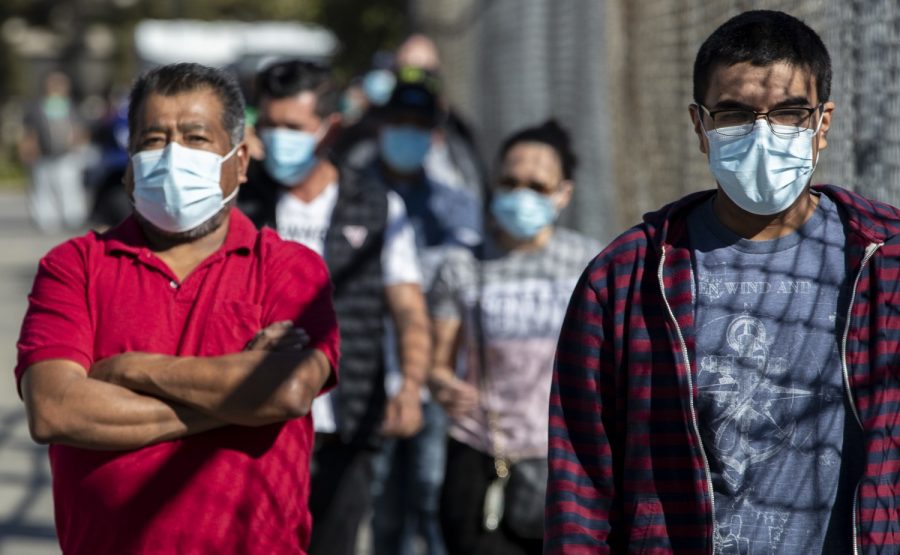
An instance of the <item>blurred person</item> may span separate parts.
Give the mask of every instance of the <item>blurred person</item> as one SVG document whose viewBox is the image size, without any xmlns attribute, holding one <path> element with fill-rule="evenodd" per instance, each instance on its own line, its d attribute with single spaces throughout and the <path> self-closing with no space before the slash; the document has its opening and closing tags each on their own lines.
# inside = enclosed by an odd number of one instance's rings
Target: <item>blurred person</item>
<svg viewBox="0 0 900 555">
<path fill-rule="evenodd" d="M 558 214 L 571 200 L 576 159 L 567 132 L 552 121 L 511 134 L 501 145 L 496 180 L 490 191 L 489 232 L 478 253 L 460 249 L 447 254 L 428 297 L 434 320 L 435 354 L 431 385 L 435 398 L 445 407 L 450 419 L 445 478 L 440 507 L 443 534 L 449 554 L 541 554 L 547 451 L 547 410 L 554 351 L 568 299 L 583 267 L 600 248 L 596 241 L 556 225 Z"/>
<path fill-rule="evenodd" d="M 466 190 L 447 186 L 432 179 L 422 165 L 445 113 L 439 104 L 437 79 L 423 71 L 409 68 L 399 74 L 397 84 L 382 111 L 378 133 L 378 157 L 367 170 L 372 180 L 399 194 L 403 200 L 415 233 L 417 252 L 423 273 L 426 292 L 445 250 L 453 246 L 472 248 L 480 243 L 482 234 L 481 207 L 478 199 Z M 427 389 L 422 389 L 423 429 L 412 438 L 387 441 L 376 462 L 373 532 L 376 555 L 401 555 L 413 553 L 415 536 L 421 536 L 430 555 L 445 554 L 440 531 L 438 508 L 445 461 L 446 425 L 442 409 L 432 401 Z M 385 350 L 388 355 L 386 386 L 390 395 L 396 388 L 400 373 L 392 347 L 393 327 L 389 325 Z"/>
<path fill-rule="evenodd" d="M 434 42 L 424 34 L 417 33 L 409 36 L 404 41 L 397 49 L 395 55 L 395 63 L 397 67 L 413 67 L 422 69 L 437 74 L 440 70 L 440 58 L 438 50 Z"/>
<path fill-rule="evenodd" d="M 107 227 L 116 225 L 131 214 L 132 210 L 131 200 L 123 185 L 123 178 L 130 159 L 128 143 L 129 139 L 128 126 L 128 90 L 112 90 L 108 96 L 106 113 L 97 121 L 92 134 L 92 141 L 99 152 L 96 163 L 87 172 L 87 183 L 94 196 L 90 216 L 91 222 L 96 225 Z"/>
<path fill-rule="evenodd" d="M 233 205 L 236 192 L 246 178 L 248 151 L 242 140 L 244 99 L 233 80 L 222 71 L 194 64 L 160 66 L 142 75 L 133 86 L 128 114 L 131 158 L 124 184 L 134 203 L 134 215 L 106 233 L 92 232 L 56 247 L 40 261 L 18 345 L 16 376 L 34 440 L 49 444 L 56 523 L 61 548 L 66 554 L 179 553 L 305 553 L 312 523 L 307 505 L 313 426 L 309 413 L 314 395 L 336 382 L 338 332 L 327 269 L 318 256 L 301 245 L 281 240 L 272 230 L 258 231 Z"/>
<path fill-rule="evenodd" d="M 350 126 L 356 123 L 363 117 L 369 106 L 369 101 L 358 77 L 345 88 L 341 95 L 340 106 L 340 110 L 342 117 L 342 127 Z"/>
<path fill-rule="evenodd" d="M 393 88 L 406 70 L 424 71 L 440 82 L 442 78 L 439 53 L 433 41 L 424 34 L 412 34 L 398 47 L 393 60 L 393 80 L 386 77 L 371 78 L 370 97 L 377 100 L 372 102 L 372 107 L 361 120 L 347 131 L 335 147 L 335 156 L 355 167 L 362 167 L 377 156 L 376 139 L 380 124 L 378 120 L 382 111 L 377 109 L 389 99 Z M 460 115 L 451 105 L 438 86 L 439 103 L 445 115 L 441 120 L 433 135 L 433 139 L 424 163 L 427 173 L 434 179 L 452 187 L 465 189 L 481 200 L 485 179 L 484 165 L 478 153 L 475 135 Z M 384 63 L 384 57 L 378 57 L 379 64 L 374 69 L 381 71 Z"/>
<path fill-rule="evenodd" d="M 396 76 L 393 69 L 393 54 L 383 51 L 377 51 L 372 57 L 372 66 L 346 88 L 343 98 L 342 112 L 344 116 L 342 123 L 342 130 L 332 149 L 331 157 L 342 165 L 361 169 L 375 157 L 374 138 L 378 130 L 380 108 L 389 100 L 396 82 Z"/>
<path fill-rule="evenodd" d="M 340 126 L 339 91 L 328 68 L 301 61 L 287 61 L 266 67 L 258 76 L 259 114 L 257 129 L 266 151 L 262 163 L 251 163 L 249 181 L 238 200 L 257 225 L 270 225 L 285 239 L 304 243 L 323 256 L 332 274 L 342 345 L 341 382 L 334 395 L 317 399 L 313 409 L 317 434 L 310 505 L 315 523 L 310 553 L 351 555 L 356 549 L 358 526 L 371 507 L 372 460 L 384 436 L 411 436 L 422 426 L 419 394 L 430 358 L 429 327 L 413 233 L 401 198 L 367 175 L 334 165 L 327 157 L 328 145 Z M 403 377 L 399 389 L 387 400 L 385 395 L 383 341 L 385 316 L 395 323 Z"/>
<path fill-rule="evenodd" d="M 836 105 L 830 98 L 832 71 L 829 52 L 815 31 L 791 15 L 774 11 L 748 11 L 723 23 L 702 43 L 695 58 L 690 116 L 702 155 L 706 155 L 716 189 L 694 193 L 644 216 L 644 221 L 620 235 L 588 266 L 575 290 L 561 336 L 552 391 L 546 553 L 617 553 L 637 551 L 660 553 L 900 553 L 900 381 L 898 261 L 900 257 L 900 211 L 832 185 L 810 185 L 813 172 L 827 146 Z"/>
<path fill-rule="evenodd" d="M 451 186 L 467 189 L 481 199 L 485 180 L 484 165 L 479 155 L 474 135 L 459 113 L 452 107 L 446 97 L 442 96 L 440 101 L 447 116 L 443 119 L 424 163 L 428 173 L 435 179 Z M 395 55 L 395 66 L 399 72 L 404 68 L 418 68 L 441 78 L 441 62 L 439 52 L 434 42 L 424 34 L 412 34 L 398 48 Z"/>
<path fill-rule="evenodd" d="M 28 195 L 29 214 L 35 226 L 43 233 L 54 233 L 68 229 L 73 230 L 82 226 L 88 215 L 87 198 L 83 174 L 85 167 L 83 148 L 87 141 L 87 134 L 84 124 L 78 114 L 71 95 L 71 82 L 66 74 L 55 71 L 47 74 L 43 80 L 41 94 L 34 104 L 28 108 L 24 122 L 24 133 L 19 145 L 19 156 L 23 164 L 30 168 L 31 180 Z"/>
</svg>

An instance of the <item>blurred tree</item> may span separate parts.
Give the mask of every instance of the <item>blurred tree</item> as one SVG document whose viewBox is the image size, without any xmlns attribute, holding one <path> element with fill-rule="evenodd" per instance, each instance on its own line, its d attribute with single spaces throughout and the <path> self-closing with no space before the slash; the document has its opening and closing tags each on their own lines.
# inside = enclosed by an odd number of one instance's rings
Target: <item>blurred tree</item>
<svg viewBox="0 0 900 555">
<path fill-rule="evenodd" d="M 336 72 L 339 78 L 346 80 L 369 67 L 374 53 L 379 50 L 394 49 L 411 30 L 407 0 L 323 0 L 321 17 L 317 22 L 332 30 L 341 42 L 342 48 L 334 62 Z"/>
<path fill-rule="evenodd" d="M 22 18 L 30 25 L 54 30 L 71 42 L 64 50 L 70 58 L 79 54 L 84 33 L 79 31 L 96 22 L 109 26 L 118 43 L 114 59 L 113 75 L 122 78 L 133 74 L 134 64 L 130 38 L 136 23 L 145 18 L 164 19 L 180 18 L 208 20 L 226 19 L 248 21 L 265 20 L 311 22 L 333 30 L 342 46 L 333 63 L 338 77 L 345 80 L 369 67 L 372 56 L 378 50 L 394 48 L 410 30 L 410 20 L 407 11 L 409 0 L 106 0 L 0 0 L 0 25 L 12 17 Z M 8 55 L 0 56 L 0 82 L 13 71 Z M 0 95 L 11 93 L 10 87 L 0 84 Z"/>
</svg>

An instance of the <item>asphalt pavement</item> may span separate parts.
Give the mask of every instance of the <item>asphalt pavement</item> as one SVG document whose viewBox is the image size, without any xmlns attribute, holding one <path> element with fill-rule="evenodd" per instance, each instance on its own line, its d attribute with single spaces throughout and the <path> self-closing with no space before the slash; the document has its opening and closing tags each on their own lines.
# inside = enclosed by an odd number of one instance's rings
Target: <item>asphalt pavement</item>
<svg viewBox="0 0 900 555">
<path fill-rule="evenodd" d="M 45 236 L 37 233 L 28 221 L 24 194 L 16 191 L 0 191 L 0 304 L 0 314 L 7 315 L 0 319 L 0 364 L 2 368 L 0 382 L 0 555 L 47 555 L 60 553 L 55 534 L 49 470 L 46 447 L 35 444 L 30 438 L 22 403 L 17 394 L 13 372 L 16 358 L 15 346 L 33 277 L 40 257 L 55 245 L 65 240 L 67 235 Z"/>
</svg>

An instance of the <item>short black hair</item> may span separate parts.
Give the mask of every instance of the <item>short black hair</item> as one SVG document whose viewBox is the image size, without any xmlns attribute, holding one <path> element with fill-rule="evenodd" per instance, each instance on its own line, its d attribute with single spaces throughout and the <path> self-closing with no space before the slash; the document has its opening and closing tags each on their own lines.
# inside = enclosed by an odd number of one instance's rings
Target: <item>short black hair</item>
<svg viewBox="0 0 900 555">
<path fill-rule="evenodd" d="M 128 113 L 129 136 L 134 137 L 138 124 L 138 118 L 143 104 L 150 95 L 155 94 L 170 96 L 206 88 L 212 90 L 219 98 L 222 104 L 222 123 L 225 130 L 229 133 L 232 147 L 243 139 L 244 132 L 245 104 L 243 95 L 235 78 L 230 74 L 223 70 L 194 63 L 176 63 L 156 67 L 144 73 L 135 81 L 130 94 Z"/>
<path fill-rule="evenodd" d="M 498 156 L 498 160 L 502 161 L 511 149 L 518 144 L 528 142 L 535 142 L 547 145 L 554 149 L 559 159 L 564 179 L 571 180 L 577 165 L 577 158 L 571 147 L 571 140 L 568 132 L 553 119 L 551 119 L 538 126 L 530 127 L 517 131 L 506 138 L 501 145 Z"/>
<path fill-rule="evenodd" d="M 339 111 L 339 106 L 341 91 L 333 77 L 331 70 L 326 66 L 308 61 L 295 59 L 277 62 L 268 66 L 257 75 L 256 83 L 257 105 L 265 97 L 276 99 L 287 98 L 309 90 L 316 95 L 316 113 L 321 119 Z"/>
<path fill-rule="evenodd" d="M 825 102 L 830 98 L 832 73 L 830 56 L 819 35 L 799 19 L 780 11 L 756 10 L 742 13 L 730 19 L 715 30 L 700 47 L 694 64 L 693 77 L 693 96 L 696 103 L 701 104 L 709 87 L 711 74 L 717 66 L 728 66 L 747 61 L 755 66 L 765 66 L 780 62 L 785 62 L 796 68 L 806 69 L 815 77 L 818 102 Z"/>
</svg>

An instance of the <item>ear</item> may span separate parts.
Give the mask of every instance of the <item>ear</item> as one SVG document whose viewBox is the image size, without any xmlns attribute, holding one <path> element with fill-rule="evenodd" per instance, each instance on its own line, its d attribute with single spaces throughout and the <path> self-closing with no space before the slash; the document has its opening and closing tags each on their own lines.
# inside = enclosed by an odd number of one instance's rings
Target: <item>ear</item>
<svg viewBox="0 0 900 555">
<path fill-rule="evenodd" d="M 343 130 L 343 116 L 339 112 L 335 112 L 324 118 L 321 123 L 322 126 L 327 126 L 324 134 L 321 138 L 316 149 L 316 154 L 320 155 L 332 147 L 340 135 Z"/>
<path fill-rule="evenodd" d="M 134 182 L 132 161 L 129 159 L 122 177 L 122 184 L 129 198 L 133 200 Z"/>
<path fill-rule="evenodd" d="M 700 152 L 707 156 L 708 153 L 708 145 L 706 136 L 702 126 L 701 117 L 702 117 L 699 106 L 695 104 L 691 104 L 689 107 L 689 111 L 692 122 L 693 123 L 694 131 L 698 138 Z"/>
<path fill-rule="evenodd" d="M 556 202 L 557 212 L 561 211 L 570 203 L 573 193 L 573 182 L 570 180 L 565 180 L 560 183 L 559 190 L 556 196 Z"/>
<path fill-rule="evenodd" d="M 242 141 L 238 147 L 234 155 L 237 160 L 238 184 L 244 184 L 247 180 L 247 175 L 250 158 L 250 150 L 246 141 Z"/>
<path fill-rule="evenodd" d="M 823 104 L 823 112 L 820 126 L 816 136 L 817 151 L 821 151 L 827 148 L 827 133 L 830 127 L 831 120 L 835 105 L 833 101 L 829 101 Z"/>
</svg>

